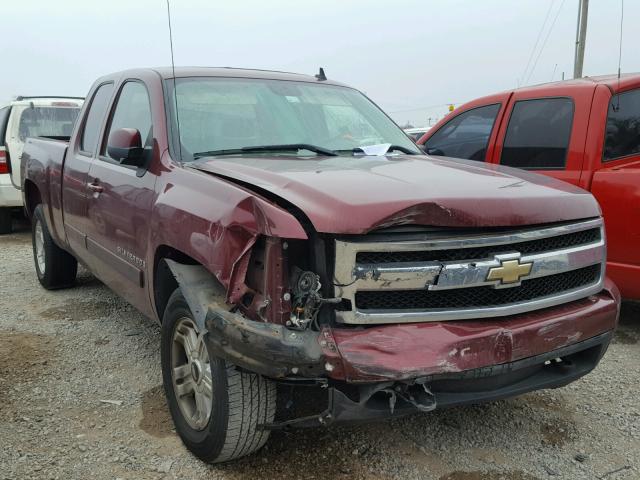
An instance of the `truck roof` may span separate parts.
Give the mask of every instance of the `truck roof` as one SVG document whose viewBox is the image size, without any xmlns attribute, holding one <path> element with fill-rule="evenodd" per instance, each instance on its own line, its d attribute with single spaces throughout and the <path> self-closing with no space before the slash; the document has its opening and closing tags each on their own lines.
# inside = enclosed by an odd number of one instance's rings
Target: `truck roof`
<svg viewBox="0 0 640 480">
<path fill-rule="evenodd" d="M 612 92 L 622 91 L 634 86 L 640 86 L 640 73 L 627 73 L 621 75 L 619 80 L 617 74 L 604 75 L 598 76 L 589 76 L 577 79 L 570 79 L 561 81 L 551 82 L 518 88 L 513 91 L 523 92 L 548 88 L 557 86 L 576 87 L 593 86 L 600 84 L 607 86 Z"/>
<path fill-rule="evenodd" d="M 571 79 L 528 86 L 502 91 L 476 98 L 465 103 L 456 109 L 456 112 L 483 105 L 489 102 L 493 103 L 499 97 L 517 92 L 531 93 L 542 96 L 549 95 L 557 95 L 561 94 L 561 89 L 576 90 L 587 90 L 596 88 L 599 85 L 603 85 L 610 89 L 612 95 L 629 90 L 633 88 L 640 88 L 640 73 L 627 73 L 621 75 L 619 80 L 617 74 L 586 77 L 575 79 Z M 447 120 L 452 117 L 448 115 L 440 122 Z"/>
<path fill-rule="evenodd" d="M 317 83 L 320 81 L 314 76 L 289 72 L 254 69 L 237 68 L 227 67 L 212 67 L 183 66 L 175 68 L 175 77 L 179 78 L 190 77 L 219 77 L 282 80 Z M 130 75 L 134 75 L 142 71 L 153 71 L 160 75 L 163 79 L 170 79 L 174 78 L 174 69 L 170 66 L 158 67 L 127 70 L 119 73 Z M 334 85 L 345 86 L 344 84 L 330 80 L 323 80 L 322 83 Z"/>
</svg>

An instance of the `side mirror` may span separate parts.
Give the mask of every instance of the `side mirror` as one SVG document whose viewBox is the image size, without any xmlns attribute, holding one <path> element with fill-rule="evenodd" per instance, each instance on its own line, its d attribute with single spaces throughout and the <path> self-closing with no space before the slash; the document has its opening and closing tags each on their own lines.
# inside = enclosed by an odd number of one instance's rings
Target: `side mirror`
<svg viewBox="0 0 640 480">
<path fill-rule="evenodd" d="M 144 160 L 143 156 L 144 150 L 142 146 L 141 134 L 137 129 L 127 128 L 122 128 L 112 132 L 109 137 L 107 147 L 107 152 L 110 157 L 124 165 L 143 166 Z"/>
</svg>

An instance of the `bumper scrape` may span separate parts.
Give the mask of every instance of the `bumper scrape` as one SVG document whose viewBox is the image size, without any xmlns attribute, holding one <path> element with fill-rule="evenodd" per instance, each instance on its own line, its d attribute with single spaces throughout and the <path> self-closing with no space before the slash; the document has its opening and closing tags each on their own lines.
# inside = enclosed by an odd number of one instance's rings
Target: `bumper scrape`
<svg viewBox="0 0 640 480">
<path fill-rule="evenodd" d="M 232 312 L 209 310 L 205 323 L 208 333 L 207 340 L 210 347 L 215 354 L 242 368 L 273 378 L 283 378 L 289 375 L 296 375 L 304 377 L 315 377 L 325 373 L 324 354 L 320 346 L 318 332 L 310 331 L 295 331 L 276 324 L 252 321 Z"/>
</svg>

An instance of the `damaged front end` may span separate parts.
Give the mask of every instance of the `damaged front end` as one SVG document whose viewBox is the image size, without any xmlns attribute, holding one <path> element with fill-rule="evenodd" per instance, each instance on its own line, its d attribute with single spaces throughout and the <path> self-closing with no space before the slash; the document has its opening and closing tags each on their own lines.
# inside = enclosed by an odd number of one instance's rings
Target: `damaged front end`
<svg viewBox="0 0 640 480">
<path fill-rule="evenodd" d="M 333 334 L 336 329 L 324 328 L 319 332 L 308 330 L 303 332 L 290 330 L 285 327 L 247 320 L 236 314 L 210 313 L 206 321 L 209 343 L 214 353 L 242 368 L 267 376 L 286 386 L 318 389 L 312 396 L 326 394 L 324 407 L 320 406 L 312 413 L 293 418 L 289 415 L 263 427 L 271 429 L 294 427 L 299 428 L 325 426 L 336 423 L 354 423 L 384 419 L 451 406 L 493 401 L 545 388 L 558 388 L 574 381 L 590 372 L 605 353 L 613 333 L 608 331 L 585 340 L 530 357 L 503 363 L 489 362 L 481 367 L 461 370 L 425 355 L 424 360 L 392 371 L 375 353 L 380 344 L 367 342 L 348 345 L 349 339 L 336 343 Z M 359 379 L 345 373 L 363 367 L 362 360 L 351 349 L 357 345 L 363 355 L 368 352 L 367 368 L 385 376 L 387 380 L 372 381 L 365 376 Z M 612 300 L 605 294 L 588 309 L 599 316 L 617 313 L 610 311 Z M 500 347 L 504 331 L 493 324 L 487 326 L 487 335 L 495 339 L 496 355 Z M 435 341 L 425 332 L 419 332 L 412 347 L 420 341 L 427 351 Z M 557 321 L 573 323 L 577 317 L 566 311 Z M 395 353 L 398 362 L 404 362 L 401 350 Z M 389 335 L 394 335 L 393 326 L 386 326 Z M 414 377 L 418 371 L 434 373 Z M 441 348 L 451 348 L 452 344 L 443 342 Z M 470 341 L 471 348 L 476 348 L 476 342 Z M 517 329 L 516 338 L 523 334 Z M 451 357 L 450 353 L 441 358 Z"/>
<path fill-rule="evenodd" d="M 563 303 L 550 304 L 547 308 L 489 317 L 469 318 L 466 312 L 457 319 L 449 308 L 444 318 L 430 318 L 431 312 L 419 311 L 359 310 L 360 292 L 392 293 L 399 289 L 426 290 L 440 280 L 451 282 L 460 262 L 436 263 L 430 256 L 422 263 L 438 267 L 438 275 L 427 275 L 418 261 L 425 242 L 407 241 L 413 250 L 382 236 L 381 243 L 342 243 L 328 236 L 310 236 L 310 240 L 288 240 L 262 236 L 236 264 L 242 263 L 241 273 L 226 290 L 204 267 L 167 261 L 208 341 L 211 352 L 241 368 L 270 378 L 284 385 L 317 389 L 324 401 L 311 414 L 287 415 L 264 428 L 304 427 L 380 419 L 454 405 L 489 401 L 543 388 L 554 388 L 568 384 L 592 370 L 606 350 L 617 320 L 619 297 L 615 287 L 597 276 L 597 291 Z M 413 254 L 410 269 L 396 263 L 373 267 L 371 262 L 399 245 L 402 254 Z M 477 277 L 477 269 L 491 267 L 498 257 L 465 269 Z M 580 235 L 590 245 L 600 243 L 599 237 Z M 600 257 L 591 256 L 589 261 L 600 263 Z M 402 273 L 397 280 L 389 272 Z M 359 264 L 360 257 L 366 260 L 366 267 Z M 597 225 L 589 225 L 596 236 Z"/>
</svg>

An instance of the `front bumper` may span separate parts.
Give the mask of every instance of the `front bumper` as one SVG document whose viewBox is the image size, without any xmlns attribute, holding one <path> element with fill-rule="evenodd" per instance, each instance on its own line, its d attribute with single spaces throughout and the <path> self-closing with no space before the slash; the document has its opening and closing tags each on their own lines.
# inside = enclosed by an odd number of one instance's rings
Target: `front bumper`
<svg viewBox="0 0 640 480">
<path fill-rule="evenodd" d="M 617 324 L 620 301 L 618 289 L 608 280 L 603 291 L 589 297 L 559 306 L 502 318 L 379 326 L 362 329 L 333 329 L 331 333 L 338 353 L 329 360 L 334 367 L 330 377 L 348 382 L 370 382 L 394 380 L 407 380 L 430 375 L 458 372 L 508 363 L 542 354 L 565 347 L 613 330 Z"/>
<path fill-rule="evenodd" d="M 476 404 L 494 401 L 519 395 L 536 390 L 562 387 L 578 379 L 593 370 L 605 352 L 613 335 L 611 331 L 578 343 L 543 354 L 509 363 L 455 373 L 433 375 L 421 380 L 428 386 L 425 391 L 422 383 L 413 386 L 413 392 L 407 391 L 413 402 L 394 394 L 393 407 L 389 406 L 394 385 L 387 382 L 367 386 L 354 395 L 354 390 L 344 392 L 338 384 L 328 387 L 327 408 L 317 414 L 265 425 L 264 428 L 273 429 L 288 427 L 302 428 L 364 422 L 399 417 L 419 412 L 467 404 Z"/>
<path fill-rule="evenodd" d="M 617 323 L 620 301 L 618 289 L 608 280 L 600 293 L 564 305 L 513 316 L 491 319 L 387 325 L 371 327 L 326 327 L 319 331 L 293 331 L 279 325 L 251 321 L 231 312 L 210 309 L 205 321 L 210 349 L 217 355 L 245 369 L 282 381 L 312 380 L 329 387 L 329 405 L 322 422 L 375 418 L 391 414 L 388 401 L 379 409 L 376 402 L 400 385 L 417 393 L 416 402 L 399 402 L 394 414 L 457 404 L 482 402 L 515 395 L 542 388 L 554 388 L 571 382 L 592 370 L 605 352 Z M 347 393 L 352 391 L 368 392 L 355 399 Z M 317 414 L 310 420 L 314 425 L 319 422 Z M 425 391 L 429 398 L 417 398 Z"/>
</svg>

